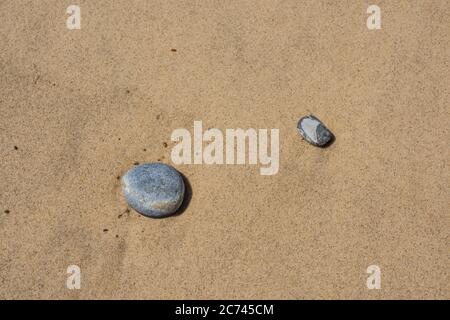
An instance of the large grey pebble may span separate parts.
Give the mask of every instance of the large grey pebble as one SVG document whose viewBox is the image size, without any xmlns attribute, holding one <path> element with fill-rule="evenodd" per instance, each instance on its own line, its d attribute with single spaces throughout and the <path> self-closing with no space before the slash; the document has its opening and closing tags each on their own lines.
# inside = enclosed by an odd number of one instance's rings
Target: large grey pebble
<svg viewBox="0 0 450 320">
<path fill-rule="evenodd" d="M 331 132 L 319 119 L 312 115 L 308 115 L 300 119 L 298 123 L 297 127 L 302 137 L 310 143 L 316 146 L 322 147 L 326 145 L 333 139 L 333 135 Z"/>
<path fill-rule="evenodd" d="M 165 217 L 173 214 L 179 209 L 183 201 L 185 190 L 185 186 L 181 174 L 174 168 L 168 165 L 160 163 L 145 163 L 131 169 L 122 177 L 122 188 L 125 198 L 131 207 L 143 215 L 156 218 Z"/>
</svg>

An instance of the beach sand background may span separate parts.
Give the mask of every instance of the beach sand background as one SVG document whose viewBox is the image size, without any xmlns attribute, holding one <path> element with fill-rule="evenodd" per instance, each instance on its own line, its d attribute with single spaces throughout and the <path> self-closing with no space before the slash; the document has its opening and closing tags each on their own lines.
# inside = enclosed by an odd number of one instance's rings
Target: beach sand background
<svg viewBox="0 0 450 320">
<path fill-rule="evenodd" d="M 449 200 L 450 1 L 153 1 L 4 1 L 0 1 L 0 181 L 0 298 L 147 298 L 151 299 L 190 298 L 264 298 L 286 299 L 359 298 L 363 299 L 396 298 L 450 299 L 449 262 Z M 256 165 L 176 165 L 191 183 L 192 197 L 183 215 L 155 221 L 128 210 L 117 179 L 137 162 L 170 161 L 172 131 L 178 127 L 192 130 L 194 120 L 201 120 L 206 128 L 280 128 L 280 171 L 274 176 L 261 176 Z M 296 128 L 298 119 L 312 112 L 336 134 L 336 142 L 327 149 L 315 148 L 301 139 Z M 382 30 L 367 30 L 367 6 L 376 3 L 382 10 Z M 81 30 L 66 29 L 66 9 L 71 3 L 81 6 Z M 381 267 L 382 290 L 367 290 L 367 268 L 372 263 Z M 81 267 L 81 290 L 66 289 L 66 268 L 73 264 Z"/>
</svg>

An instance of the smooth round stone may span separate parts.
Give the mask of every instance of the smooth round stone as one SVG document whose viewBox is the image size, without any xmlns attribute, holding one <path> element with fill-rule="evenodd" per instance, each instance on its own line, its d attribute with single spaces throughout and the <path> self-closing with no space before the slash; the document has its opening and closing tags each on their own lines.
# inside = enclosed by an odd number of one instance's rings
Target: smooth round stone
<svg viewBox="0 0 450 320">
<path fill-rule="evenodd" d="M 319 119 L 312 115 L 308 115 L 300 119 L 298 123 L 297 127 L 302 137 L 310 143 L 316 146 L 322 147 L 328 144 L 331 140 L 333 136 L 330 130 L 326 128 L 326 127 Z"/>
<path fill-rule="evenodd" d="M 174 214 L 180 207 L 183 201 L 185 191 L 185 187 L 182 176 L 177 170 L 170 166 L 162 163 L 146 163 L 137 166 L 129 170 L 122 178 L 122 187 L 125 198 L 131 207 L 143 215 L 156 218 L 165 217 Z"/>
</svg>

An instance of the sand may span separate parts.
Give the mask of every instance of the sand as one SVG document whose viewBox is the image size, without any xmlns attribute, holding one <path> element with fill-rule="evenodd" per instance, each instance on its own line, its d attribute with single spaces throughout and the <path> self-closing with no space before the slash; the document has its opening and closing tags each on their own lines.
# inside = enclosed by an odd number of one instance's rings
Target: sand
<svg viewBox="0 0 450 320">
<path fill-rule="evenodd" d="M 81 1 L 81 30 L 66 29 L 66 1 L 0 1 L 0 178 L 0 298 L 113 299 L 258 298 L 291 299 L 449 299 L 449 186 L 450 17 L 448 1 L 375 1 L 382 11 L 382 30 L 368 30 L 366 25 L 368 1 Z M 171 164 L 171 132 L 177 128 L 191 129 L 195 119 L 212 128 L 278 128 L 280 132 L 280 169 L 277 175 L 261 176 L 256 165 L 176 165 L 191 183 L 192 195 L 185 212 L 175 217 L 157 220 L 146 218 L 127 208 L 118 178 L 136 163 L 159 161 Z M 301 139 L 296 128 L 298 118 L 312 112 L 336 134 L 336 142 L 326 149 L 315 148 Z M 381 290 L 368 290 L 366 268 L 373 263 L 381 267 Z M 81 290 L 66 289 L 67 267 L 73 264 L 81 267 Z"/>
</svg>

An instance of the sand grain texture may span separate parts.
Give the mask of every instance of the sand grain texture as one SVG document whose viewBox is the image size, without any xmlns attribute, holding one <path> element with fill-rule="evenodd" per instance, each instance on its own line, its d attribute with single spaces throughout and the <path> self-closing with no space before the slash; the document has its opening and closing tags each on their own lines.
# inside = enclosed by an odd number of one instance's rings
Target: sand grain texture
<svg viewBox="0 0 450 320">
<path fill-rule="evenodd" d="M 370 31 L 366 26 L 368 1 L 102 1 L 78 1 L 82 12 L 82 30 L 66 30 L 66 3 L 59 1 L 0 1 L 0 180 L 0 298 L 147 298 L 154 299 L 177 298 L 365 298 L 450 298 L 448 230 L 449 222 L 450 16 L 449 1 L 376 1 L 382 10 L 382 30 Z M 182 215 L 164 220 L 148 219 L 128 210 L 117 179 L 136 162 L 170 161 L 172 129 L 192 128 L 194 120 L 202 120 L 205 127 L 226 128 L 280 128 L 280 172 L 273 176 L 260 176 L 258 166 L 176 166 L 190 181 L 193 193 L 189 206 Z M 320 118 L 338 138 L 328 149 L 316 149 L 300 139 L 296 127 L 298 119 L 311 112 Z M 66 267 L 72 264 L 82 267 L 82 290 L 66 290 Z M 366 268 L 375 263 L 382 269 L 382 290 L 366 289 Z"/>
</svg>

